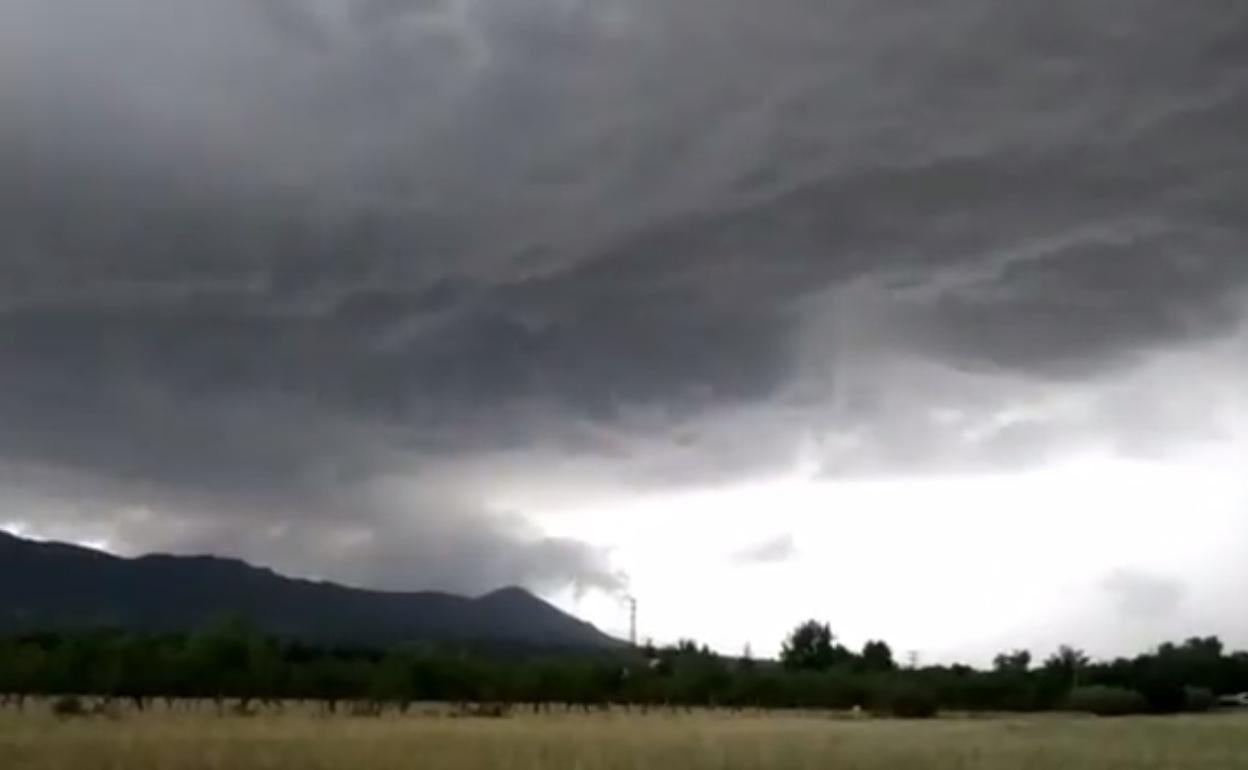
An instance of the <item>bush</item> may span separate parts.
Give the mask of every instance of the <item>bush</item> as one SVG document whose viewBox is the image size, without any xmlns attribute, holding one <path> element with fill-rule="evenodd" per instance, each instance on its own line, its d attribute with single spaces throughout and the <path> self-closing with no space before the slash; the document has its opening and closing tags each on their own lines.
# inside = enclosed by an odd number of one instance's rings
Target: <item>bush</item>
<svg viewBox="0 0 1248 770">
<path fill-rule="evenodd" d="M 479 704 L 464 704 L 455 712 L 453 716 L 464 717 L 498 719 L 510 717 L 511 711 L 509 705 L 496 703 L 483 703 Z"/>
<path fill-rule="evenodd" d="M 1148 702 L 1151 711 L 1156 714 L 1175 714 L 1183 712 L 1187 707 L 1187 701 L 1185 688 L 1179 684 L 1164 678 L 1150 678 L 1142 684 L 1141 691 Z"/>
<path fill-rule="evenodd" d="M 1128 689 L 1104 686 L 1091 686 L 1075 689 L 1067 696 L 1065 705 L 1068 710 L 1087 713 L 1104 717 L 1111 717 L 1145 713 L 1149 711 L 1149 702 L 1141 693 Z"/>
<path fill-rule="evenodd" d="M 1194 687 L 1187 687 L 1185 690 L 1185 707 L 1187 712 L 1201 713 L 1209 711 L 1213 708 L 1216 703 L 1216 698 L 1214 693 L 1210 690 L 1206 688 Z"/>
<path fill-rule="evenodd" d="M 936 717 L 939 711 L 939 704 L 936 697 L 931 691 L 917 687 L 900 687 L 888 695 L 887 711 L 891 716 L 902 719 L 928 719 Z"/>
<path fill-rule="evenodd" d="M 81 700 L 75 696 L 62 696 L 53 702 L 51 708 L 53 714 L 58 717 L 66 718 L 86 716 L 88 712 Z"/>
</svg>

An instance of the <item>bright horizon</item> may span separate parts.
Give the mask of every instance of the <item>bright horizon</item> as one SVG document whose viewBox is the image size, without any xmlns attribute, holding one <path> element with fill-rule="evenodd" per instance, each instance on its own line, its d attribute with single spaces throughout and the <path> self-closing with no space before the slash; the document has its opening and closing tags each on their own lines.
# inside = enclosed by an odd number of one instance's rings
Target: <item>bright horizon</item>
<svg viewBox="0 0 1248 770">
<path fill-rule="evenodd" d="M 1248 644 L 1248 624 L 1221 610 L 1220 599 L 1232 602 L 1244 568 L 1234 561 L 1248 524 L 1229 501 L 1245 490 L 1232 465 L 1180 465 L 1088 459 L 1048 469 L 983 477 L 837 482 L 798 473 L 737 488 L 702 490 L 635 500 L 590 510 L 564 510 L 540 519 L 550 535 L 579 539 L 608 551 L 640 607 L 638 638 L 666 645 L 690 637 L 730 656 L 747 648 L 757 657 L 775 657 L 786 632 L 807 617 L 831 623 L 841 642 L 857 650 L 870 638 L 888 641 L 900 660 L 913 653 L 924 663 L 962 662 L 985 667 L 998 652 L 1029 648 L 1038 659 L 1066 643 L 1082 648 L 1100 660 L 1132 654 L 1193 635 L 1219 635 L 1231 648 Z M 621 592 L 538 591 L 543 597 L 619 638 L 628 639 L 627 608 Z M 1022 516 L 1049 513 L 1043 525 L 1023 532 L 998 515 L 1004 504 Z M 1175 540 L 1172 512 L 1186 506 L 1195 512 L 1184 523 L 1204 536 Z M 25 537 L 46 536 L 12 522 L 3 528 Z M 98 540 L 78 544 L 116 552 L 114 543 Z M 751 514 L 765 508 L 770 514 L 762 524 Z M 1056 573 L 1059 581 L 1041 582 L 1035 576 Z M 1110 511 L 1088 520 L 1087 510 Z M 426 590 L 428 586 L 393 587 L 397 590 Z M 1104 545 L 1129 532 L 1117 546 Z M 697 537 L 697 549 L 681 545 Z"/>
</svg>

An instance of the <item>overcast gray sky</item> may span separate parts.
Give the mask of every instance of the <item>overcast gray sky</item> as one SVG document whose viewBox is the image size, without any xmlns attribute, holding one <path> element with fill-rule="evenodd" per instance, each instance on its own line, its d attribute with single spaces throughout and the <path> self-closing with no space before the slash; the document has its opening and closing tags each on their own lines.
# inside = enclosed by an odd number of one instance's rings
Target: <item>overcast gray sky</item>
<svg viewBox="0 0 1248 770">
<path fill-rule="evenodd" d="M 0 522 L 25 533 L 101 544 L 120 552 L 213 552 L 371 587 L 476 591 L 519 582 L 620 631 L 619 592 L 638 593 L 649 633 L 772 649 L 786 626 L 808 615 L 826 617 L 847 639 L 883 635 L 929 654 L 981 655 L 994 644 L 1045 646 L 1066 639 L 1108 652 L 1195 633 L 1220 633 L 1248 647 L 1248 622 L 1236 616 L 1248 536 L 1248 323 L 1248 5 L 1161 0 L 1060 0 L 1031 8 L 999 0 L 113 0 L 0 0 Z"/>
</svg>

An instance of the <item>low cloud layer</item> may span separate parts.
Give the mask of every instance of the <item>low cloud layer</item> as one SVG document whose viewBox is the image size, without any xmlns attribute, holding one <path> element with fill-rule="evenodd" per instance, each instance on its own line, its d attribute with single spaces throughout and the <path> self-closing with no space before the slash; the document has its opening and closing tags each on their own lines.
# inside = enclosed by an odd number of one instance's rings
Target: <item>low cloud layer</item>
<svg viewBox="0 0 1248 770">
<path fill-rule="evenodd" d="M 572 0 L 352 0 L 345 2 L 0 0 L 0 482 L 8 491 L 0 519 L 125 550 L 217 551 L 368 585 L 482 591 L 504 582 L 617 590 L 623 585 L 606 550 L 544 534 L 513 501 L 591 500 L 754 478 L 808 464 L 829 478 L 1020 470 L 1093 450 L 1152 456 L 1235 437 L 1247 420 L 1243 395 L 1248 179 L 1248 10 L 1119 0 L 1050 3 L 1041 12 L 980 0 L 882 6 L 877 3 Z"/>
<path fill-rule="evenodd" d="M 761 565 L 782 563 L 794 557 L 797 553 L 797 547 L 793 537 L 788 534 L 784 534 L 743 549 L 734 554 L 733 561 L 742 565 Z"/>
<path fill-rule="evenodd" d="M 1172 614 L 1179 609 L 1183 601 L 1184 587 L 1182 582 L 1174 579 L 1127 569 L 1119 569 L 1106 576 L 1103 586 L 1122 615 L 1131 619 L 1148 619 Z"/>
</svg>

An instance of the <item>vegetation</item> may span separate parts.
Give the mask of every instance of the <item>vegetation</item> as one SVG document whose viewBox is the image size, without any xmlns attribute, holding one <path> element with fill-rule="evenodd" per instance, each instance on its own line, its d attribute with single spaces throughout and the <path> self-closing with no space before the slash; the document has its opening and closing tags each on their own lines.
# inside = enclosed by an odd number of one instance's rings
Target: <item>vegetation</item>
<svg viewBox="0 0 1248 770">
<path fill-rule="evenodd" d="M 1143 714 L 1149 710 L 1149 704 L 1146 698 L 1138 692 L 1123 688 L 1097 685 L 1074 689 L 1068 697 L 1065 705 L 1068 710 L 1087 713 L 1099 716 L 1111 717 Z"/>
<path fill-rule="evenodd" d="M 888 694 L 887 713 L 895 717 L 903 719 L 929 719 L 937 716 L 939 709 L 939 703 L 934 693 L 924 687 L 911 684 L 901 684 Z"/>
<path fill-rule="evenodd" d="M 898 667 L 887 644 L 873 640 L 858 653 L 839 644 L 827 625 L 808 621 L 795 629 L 785 642 L 780 662 L 724 658 L 689 640 L 667 648 L 647 647 L 622 653 L 496 656 L 457 647 L 411 647 L 381 651 L 314 647 L 264 637 L 239 624 L 226 624 L 191 636 L 148 636 L 113 633 L 25 636 L 0 641 L 0 702 L 22 709 L 31 697 L 97 696 L 105 702 L 126 701 L 143 711 L 155 701 L 202 700 L 248 713 L 259 705 L 296 700 L 318 702 L 327 713 L 347 707 L 374 713 L 390 708 L 405 713 L 414 703 L 436 701 L 463 704 L 495 704 L 503 710 L 600 709 L 612 704 L 651 708 L 869 709 L 908 718 L 933 716 L 939 711 L 1029 712 L 1067 708 L 1101 714 L 1162 713 L 1208 709 L 1219 695 L 1248 691 L 1248 653 L 1226 654 L 1217 638 L 1194 639 L 1130 659 L 1094 662 L 1077 650 L 1065 647 L 1039 666 L 1032 666 L 1030 653 L 1018 651 L 998 655 L 992 671 L 960 666 Z"/>
<path fill-rule="evenodd" d="M 634 768 L 698 770 L 803 770 L 817 768 L 856 768 L 860 770 L 1000 770 L 1005 767 L 1038 770 L 1219 770 L 1245 766 L 1244 747 L 1248 745 L 1248 722 L 1238 715 L 1112 720 L 1041 716 L 970 720 L 957 719 L 910 722 L 837 719 L 800 713 L 732 714 L 728 712 L 522 715 L 507 719 L 455 719 L 417 713 L 371 719 L 329 718 L 293 706 L 285 713 L 246 718 L 165 710 L 159 705 L 143 714 L 128 713 L 123 720 L 57 720 L 41 708 L 24 715 L 0 712 L 0 764 L 7 770 L 304 770 L 454 768 L 458 770 L 576 768 L 583 770 L 628 770 Z"/>
<path fill-rule="evenodd" d="M 84 716 L 88 713 L 83 703 L 79 697 L 71 695 L 62 695 L 53 702 L 51 708 L 53 714 L 59 717 L 66 718 Z"/>
<path fill-rule="evenodd" d="M 1216 696 L 1211 689 L 1200 687 L 1185 687 L 1185 710 L 1192 713 L 1200 713 L 1210 711 L 1216 704 Z"/>
</svg>

